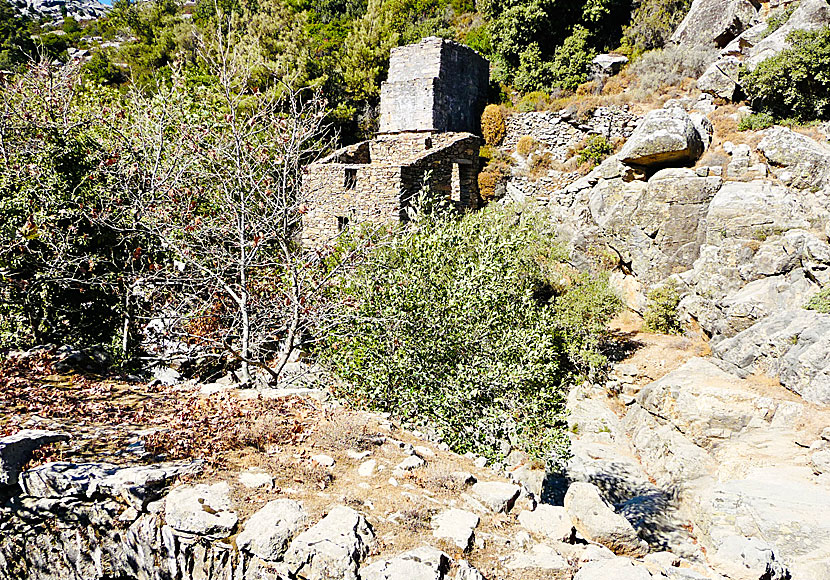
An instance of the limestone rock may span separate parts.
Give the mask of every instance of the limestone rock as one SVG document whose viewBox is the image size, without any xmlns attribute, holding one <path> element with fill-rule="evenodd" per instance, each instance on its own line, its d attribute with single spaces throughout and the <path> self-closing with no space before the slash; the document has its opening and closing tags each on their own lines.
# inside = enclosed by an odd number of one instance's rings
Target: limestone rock
<svg viewBox="0 0 830 580">
<path fill-rule="evenodd" d="M 251 470 L 243 472 L 238 475 L 238 481 L 244 486 L 249 489 L 270 488 L 273 486 L 273 477 L 263 471 Z"/>
<path fill-rule="evenodd" d="M 300 529 L 307 519 L 307 514 L 299 502 L 288 499 L 278 499 L 269 502 L 262 508 L 252 515 L 245 524 L 242 532 L 237 536 L 236 543 L 239 549 L 246 551 L 264 560 L 275 561 L 281 558 L 287 548 L 289 541 Z"/>
<path fill-rule="evenodd" d="M 622 55 L 608 54 L 598 54 L 592 61 L 592 68 L 594 72 L 607 76 L 611 76 L 616 74 L 629 62 L 628 58 Z"/>
<path fill-rule="evenodd" d="M 696 357 L 689 360 L 685 364 L 658 380 L 645 386 L 636 397 L 638 403 L 651 414 L 671 421 L 672 425 L 699 447 L 708 448 L 719 440 L 728 439 L 741 432 L 755 419 L 764 420 L 768 410 L 756 406 L 757 395 L 751 391 L 736 388 L 739 378 L 724 371 L 708 359 Z"/>
<path fill-rule="evenodd" d="M 107 463 L 87 463 L 77 464 L 66 462 L 51 462 L 22 473 L 20 480 L 21 486 L 27 495 L 40 498 L 58 498 L 71 496 L 92 498 L 95 494 L 103 494 L 124 500 L 138 510 L 143 510 L 147 503 L 160 497 L 162 489 L 178 477 L 183 475 L 197 473 L 202 467 L 202 461 L 161 464 L 144 466 L 122 467 Z"/>
<path fill-rule="evenodd" d="M 516 552 L 509 557 L 506 564 L 507 568 L 513 570 L 544 570 L 549 574 L 554 574 L 558 573 L 563 574 L 569 572 L 570 567 L 567 561 L 552 547 L 546 544 L 535 544 L 530 551 Z"/>
<path fill-rule="evenodd" d="M 547 504 L 539 504 L 534 511 L 524 510 L 518 515 L 518 522 L 522 527 L 530 532 L 546 538 L 552 541 L 566 542 L 573 536 L 573 525 L 564 508 Z"/>
<path fill-rule="evenodd" d="M 443 580 L 450 564 L 450 558 L 443 552 L 432 547 L 424 546 L 403 553 L 393 557 L 380 560 L 364 566 L 360 570 L 360 580 Z"/>
<path fill-rule="evenodd" d="M 574 580 L 609 580 L 613 579 L 626 580 L 650 580 L 652 576 L 648 569 L 644 567 L 635 565 L 629 558 L 618 557 L 611 559 L 606 559 L 589 562 L 582 566 L 574 577 Z"/>
<path fill-rule="evenodd" d="M 758 143 L 758 148 L 771 163 L 785 168 L 790 175 L 788 180 L 791 186 L 801 188 L 808 188 L 821 187 L 830 183 L 830 148 L 822 145 L 813 139 L 784 127 L 776 126 L 763 131 L 763 139 Z"/>
<path fill-rule="evenodd" d="M 790 576 L 789 572 L 783 564 L 777 560 L 772 548 L 765 542 L 756 538 L 748 538 L 736 535 L 732 535 L 721 539 L 718 550 L 711 558 L 712 563 L 734 580 L 788 580 Z"/>
<path fill-rule="evenodd" d="M 733 56 L 725 56 L 712 63 L 698 80 L 697 85 L 698 89 L 704 92 L 726 99 L 731 100 L 735 97 L 737 89 L 737 81 L 741 64 L 739 59 Z"/>
<path fill-rule="evenodd" d="M 571 484 L 565 496 L 564 507 L 574 526 L 579 533 L 589 541 L 598 543 L 607 547 L 617 554 L 638 556 L 646 554 L 647 549 L 630 523 L 622 516 L 614 512 L 613 508 L 601 497 L 597 487 L 588 483 L 576 482 Z"/>
<path fill-rule="evenodd" d="M 41 447 L 56 442 L 69 440 L 69 434 L 51 431 L 26 429 L 19 431 L 13 435 L 0 438 L 0 486 L 16 485 L 21 467 L 27 463 L 32 457 L 33 452 Z"/>
<path fill-rule="evenodd" d="M 795 580 L 821 580 L 830 577 L 830 523 L 826 516 L 830 509 L 830 488 L 813 483 L 809 467 L 769 467 L 759 466 L 748 470 L 742 477 L 703 487 L 688 495 L 696 528 L 700 530 L 699 538 L 707 545 L 707 553 L 717 553 L 725 537 L 733 536 L 763 539 L 775 553 L 775 560 L 785 564 Z M 739 543 L 723 553 L 730 554 L 745 547 Z M 757 556 L 750 556 L 750 561 L 758 561 Z M 763 552 L 767 550 L 752 542 Z"/>
<path fill-rule="evenodd" d="M 825 473 L 830 475 L 830 449 L 826 449 L 817 451 L 812 454 L 810 460 L 810 464 L 814 472 L 818 475 Z"/>
<path fill-rule="evenodd" d="M 486 507 L 494 512 L 508 512 L 513 506 L 520 493 L 520 488 L 512 484 L 500 482 L 478 482 L 472 486 L 472 492 L 475 497 L 483 503 Z"/>
<path fill-rule="evenodd" d="M 672 42 L 690 47 L 715 45 L 723 47 L 748 28 L 756 17 L 759 5 L 749 0 L 694 0 L 688 13 L 671 38 Z"/>
<path fill-rule="evenodd" d="M 461 560 L 458 564 L 458 569 L 454 580 L 485 580 L 484 576 L 475 568 L 465 560 Z"/>
<path fill-rule="evenodd" d="M 284 561 L 289 565 L 292 574 L 299 575 L 310 580 L 357 580 L 359 562 L 365 558 L 374 542 L 374 532 L 364 516 L 352 509 L 344 506 L 338 506 L 333 509 L 319 522 L 295 538 L 291 543 L 284 557 Z"/>
<path fill-rule="evenodd" d="M 714 349 L 716 355 L 738 373 L 746 375 L 756 372 L 778 377 L 782 385 L 799 394 L 808 401 L 826 404 L 830 403 L 830 315 L 806 310 L 790 310 L 770 316 L 731 338 L 718 343 Z"/>
<path fill-rule="evenodd" d="M 470 548 L 474 535 L 474 530 L 478 525 L 480 521 L 479 516 L 474 513 L 468 511 L 457 509 L 451 509 L 440 513 L 433 517 L 431 521 L 431 525 L 433 529 L 433 536 L 439 539 L 445 539 L 452 542 L 460 549 L 464 551 Z"/>
<path fill-rule="evenodd" d="M 724 239 L 739 238 L 754 240 L 774 232 L 781 232 L 791 229 L 810 229 L 809 214 L 802 196 L 794 195 L 785 187 L 761 180 L 744 183 L 732 181 L 724 184 L 711 200 L 706 218 L 706 244 L 719 245 Z"/>
<path fill-rule="evenodd" d="M 230 488 L 227 483 L 219 483 L 211 485 L 205 484 L 179 486 L 171 490 L 165 499 L 165 522 L 177 531 L 206 537 L 219 538 L 230 536 L 235 529 L 238 519 L 235 513 L 231 511 Z"/>
<path fill-rule="evenodd" d="M 618 157 L 623 163 L 648 166 L 691 163 L 697 160 L 703 152 L 704 146 L 700 135 L 688 114 L 679 107 L 668 109 L 660 109 L 649 112 L 619 152 Z"/>
</svg>

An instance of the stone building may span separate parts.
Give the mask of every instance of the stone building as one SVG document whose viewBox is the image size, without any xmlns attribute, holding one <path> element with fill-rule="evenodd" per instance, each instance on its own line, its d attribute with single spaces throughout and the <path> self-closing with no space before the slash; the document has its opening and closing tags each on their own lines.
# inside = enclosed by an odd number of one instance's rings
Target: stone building
<svg viewBox="0 0 830 580">
<path fill-rule="evenodd" d="M 303 216 L 302 240 L 304 245 L 315 247 L 325 245 L 351 224 L 366 223 L 380 224 L 409 219 L 407 209 L 415 196 L 422 192 L 434 200 L 446 199 L 461 211 L 476 208 L 479 204 L 477 177 L 479 171 L 480 117 L 485 105 L 489 79 L 489 62 L 472 49 L 452 41 L 432 37 L 415 44 L 392 49 L 388 80 L 382 85 L 380 111 L 380 132 L 376 138 L 343 148 L 323 159 L 306 167 L 303 183 L 307 209 Z"/>
</svg>

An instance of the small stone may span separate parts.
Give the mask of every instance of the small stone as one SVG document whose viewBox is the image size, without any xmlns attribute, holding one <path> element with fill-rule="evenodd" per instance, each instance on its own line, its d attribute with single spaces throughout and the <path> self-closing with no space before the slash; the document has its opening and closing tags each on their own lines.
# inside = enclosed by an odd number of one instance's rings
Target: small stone
<svg viewBox="0 0 830 580">
<path fill-rule="evenodd" d="M 268 473 L 261 471 L 256 471 L 253 470 L 249 471 L 243 472 L 238 475 L 238 482 L 248 489 L 271 488 L 273 485 L 273 478 Z"/>
<path fill-rule="evenodd" d="M 358 468 L 358 475 L 362 477 L 370 477 L 374 474 L 377 464 L 377 460 L 371 459 L 362 463 Z"/>
<path fill-rule="evenodd" d="M 319 454 L 311 457 L 312 461 L 313 461 L 324 467 L 333 467 L 335 464 L 335 460 L 331 456 L 323 454 Z"/>
<path fill-rule="evenodd" d="M 457 509 L 451 509 L 436 515 L 432 518 L 431 523 L 433 530 L 433 536 L 439 539 L 445 539 L 450 541 L 463 551 L 469 550 L 474 536 L 474 530 L 478 525 L 480 521 L 479 516 L 474 513 L 468 511 Z"/>
<path fill-rule="evenodd" d="M 450 476 L 453 480 L 458 482 L 464 485 L 471 485 L 476 483 L 477 479 L 472 473 L 464 471 L 455 471 L 451 472 Z"/>
<path fill-rule="evenodd" d="M 465 560 L 460 560 L 458 563 L 458 568 L 456 573 L 455 580 L 485 580 L 484 576 L 475 568 Z"/>
<path fill-rule="evenodd" d="M 450 559 L 448 555 L 441 551 L 428 546 L 424 546 L 403 553 L 390 558 L 385 558 L 364 566 L 360 570 L 360 580 L 442 580 L 450 565 Z"/>
<path fill-rule="evenodd" d="M 352 449 L 346 451 L 346 456 L 355 461 L 360 461 L 371 455 L 371 451 L 364 451 L 360 452 Z"/>
<path fill-rule="evenodd" d="M 435 452 L 428 447 L 424 446 L 415 446 L 414 449 L 417 454 L 422 457 L 435 457 Z"/>
<path fill-rule="evenodd" d="M 416 469 L 424 466 L 426 462 L 422 459 L 416 455 L 411 455 L 405 459 L 398 464 L 395 469 L 404 471 L 408 471 Z"/>
<path fill-rule="evenodd" d="M 475 466 L 479 468 L 483 468 L 487 465 L 487 461 L 486 457 L 479 457 L 475 459 L 474 464 Z"/>
</svg>

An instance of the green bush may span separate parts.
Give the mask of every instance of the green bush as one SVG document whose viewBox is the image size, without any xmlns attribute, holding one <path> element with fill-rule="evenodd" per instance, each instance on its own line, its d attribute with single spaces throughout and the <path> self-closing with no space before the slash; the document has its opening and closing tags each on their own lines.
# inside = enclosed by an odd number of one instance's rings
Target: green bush
<svg viewBox="0 0 830 580">
<path fill-rule="evenodd" d="M 644 315 L 645 328 L 650 331 L 668 334 L 676 334 L 682 330 L 677 310 L 680 300 L 680 295 L 674 283 L 668 282 L 649 291 L 647 295 L 648 304 Z"/>
<path fill-rule="evenodd" d="M 335 390 L 354 405 L 390 413 L 409 424 L 432 427 L 457 452 L 474 451 L 495 459 L 506 451 L 506 442 L 550 463 L 561 457 L 566 443 L 564 413 L 567 387 L 584 375 L 600 369 L 605 361 L 598 349 L 608 320 L 621 304 L 603 278 L 588 278 L 570 272 L 564 247 L 554 242 L 550 222 L 540 209 L 490 206 L 459 219 L 443 215 L 421 217 L 401 236 L 376 245 L 367 263 L 340 281 L 335 292 L 353 306 L 329 334 L 319 354 L 321 362 L 343 381 Z"/>
<path fill-rule="evenodd" d="M 806 309 L 815 311 L 826 314 L 830 314 L 830 287 L 826 287 L 820 291 L 809 300 L 805 306 Z"/>
<path fill-rule="evenodd" d="M 752 103 L 753 108 L 769 114 L 778 119 L 791 117 L 802 122 L 830 118 L 830 26 L 814 32 L 794 31 L 786 37 L 792 46 L 777 55 L 763 61 L 752 72 L 743 67 L 740 74 L 740 84 Z"/>
<path fill-rule="evenodd" d="M 768 128 L 775 125 L 775 118 L 768 113 L 753 113 L 741 119 L 738 125 L 738 131 L 755 130 L 760 130 Z"/>
<path fill-rule="evenodd" d="M 580 165 L 589 161 L 593 166 L 599 164 L 605 157 L 613 152 L 613 147 L 603 135 L 593 135 L 588 137 L 584 146 L 578 152 L 577 160 Z"/>
</svg>

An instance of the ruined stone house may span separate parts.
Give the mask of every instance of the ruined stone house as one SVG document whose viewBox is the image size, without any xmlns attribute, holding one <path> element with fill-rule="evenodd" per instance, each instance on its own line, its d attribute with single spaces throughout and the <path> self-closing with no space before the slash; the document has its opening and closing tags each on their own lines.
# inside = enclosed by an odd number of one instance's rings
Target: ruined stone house
<svg viewBox="0 0 830 580">
<path fill-rule="evenodd" d="M 489 62 L 472 49 L 452 41 L 431 37 L 416 44 L 395 48 L 391 52 L 388 80 L 381 86 L 380 131 L 376 138 L 343 148 L 323 159 L 306 167 L 303 183 L 308 208 L 303 217 L 302 241 L 305 246 L 318 247 L 329 242 L 348 226 L 360 223 L 380 224 L 409 219 L 407 210 L 415 196 L 423 192 L 434 200 L 447 199 L 460 211 L 477 208 L 479 201 L 477 178 L 479 169 L 480 117 L 485 105 L 489 81 Z"/>
</svg>

